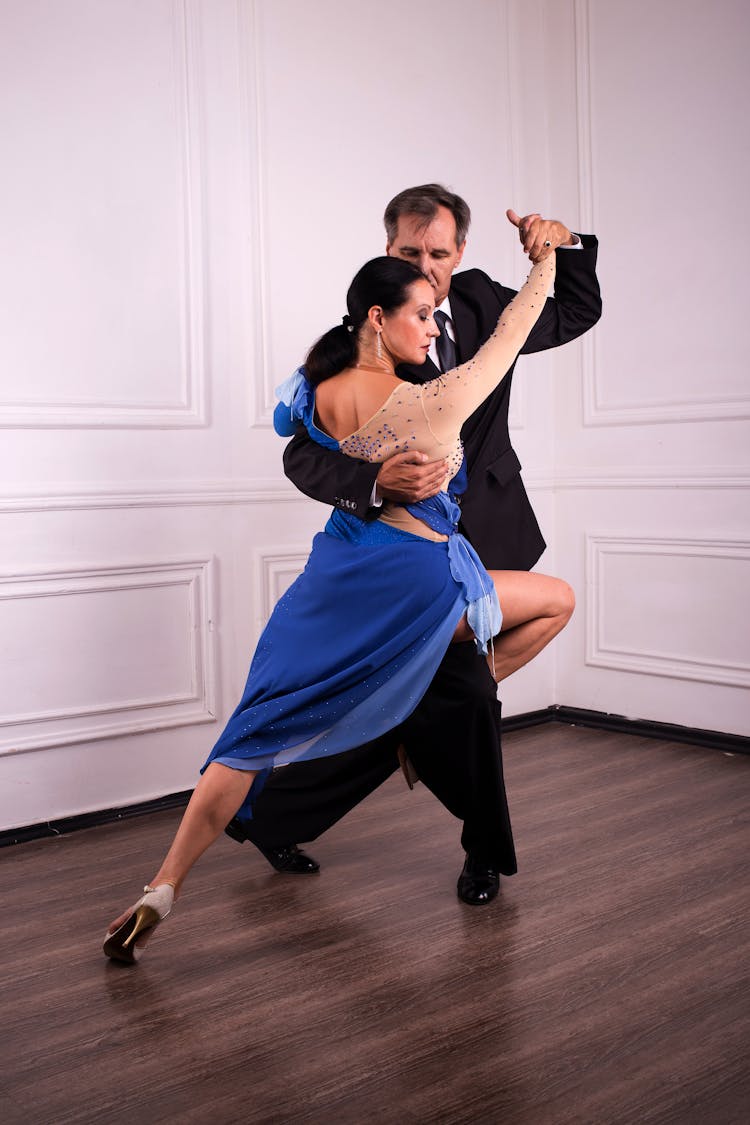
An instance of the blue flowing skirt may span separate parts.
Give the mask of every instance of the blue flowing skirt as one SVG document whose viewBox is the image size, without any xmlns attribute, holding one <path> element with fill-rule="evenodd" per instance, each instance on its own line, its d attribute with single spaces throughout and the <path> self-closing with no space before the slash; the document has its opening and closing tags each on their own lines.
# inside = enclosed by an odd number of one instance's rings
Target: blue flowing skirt
<svg viewBox="0 0 750 1125">
<path fill-rule="evenodd" d="M 375 522 L 369 524 L 336 511 L 324 531 L 316 536 L 304 571 L 279 600 L 257 646 L 241 700 L 201 771 L 213 760 L 236 769 L 260 771 L 238 815 L 249 819 L 253 803 L 272 767 L 343 752 L 371 740 L 398 725 L 414 710 L 434 675 L 466 608 L 465 592 L 450 570 L 447 542 L 435 542 Z"/>
</svg>

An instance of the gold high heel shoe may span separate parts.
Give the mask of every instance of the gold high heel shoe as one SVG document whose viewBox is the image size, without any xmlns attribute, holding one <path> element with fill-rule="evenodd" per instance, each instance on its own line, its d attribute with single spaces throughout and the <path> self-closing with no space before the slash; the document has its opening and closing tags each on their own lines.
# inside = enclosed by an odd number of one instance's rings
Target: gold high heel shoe
<svg viewBox="0 0 750 1125">
<path fill-rule="evenodd" d="M 171 911 L 174 900 L 174 885 L 168 881 L 154 887 L 145 885 L 143 897 L 133 906 L 131 915 L 112 933 L 107 932 L 103 948 L 104 954 L 112 959 L 128 963 L 134 963 L 139 959 L 141 951 L 136 945 L 136 939 L 148 931 L 154 929 Z"/>
</svg>

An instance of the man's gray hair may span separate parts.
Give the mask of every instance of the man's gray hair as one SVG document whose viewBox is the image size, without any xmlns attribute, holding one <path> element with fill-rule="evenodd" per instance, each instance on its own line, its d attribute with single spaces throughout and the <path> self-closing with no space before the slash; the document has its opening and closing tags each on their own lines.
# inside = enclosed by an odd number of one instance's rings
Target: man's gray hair
<svg viewBox="0 0 750 1125">
<path fill-rule="evenodd" d="M 439 184 L 432 183 L 406 189 L 398 194 L 388 203 L 384 215 L 384 223 L 389 244 L 393 244 L 396 238 L 399 218 L 403 215 L 415 215 L 422 218 L 425 227 L 434 219 L 440 206 L 447 208 L 453 215 L 456 226 L 456 245 L 460 248 L 467 236 L 471 218 L 470 207 L 461 197 Z"/>
</svg>

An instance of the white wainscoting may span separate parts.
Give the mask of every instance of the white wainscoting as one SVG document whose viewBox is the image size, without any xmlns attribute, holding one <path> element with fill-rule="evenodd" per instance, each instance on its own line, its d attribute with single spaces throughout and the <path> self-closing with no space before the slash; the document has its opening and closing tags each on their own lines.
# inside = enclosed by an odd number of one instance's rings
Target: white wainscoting
<svg viewBox="0 0 750 1125">
<path fill-rule="evenodd" d="M 577 590 L 578 611 L 560 639 L 501 690 L 506 715 L 559 703 L 740 732 L 746 731 L 747 622 L 726 609 L 744 597 L 748 476 L 745 420 L 750 413 L 739 257 L 701 228 L 707 199 L 741 212 L 748 156 L 734 141 L 744 127 L 740 0 L 718 0 L 716 12 L 694 1 L 468 0 L 460 8 L 460 48 L 436 71 L 457 16 L 455 2 L 436 0 L 429 12 L 384 0 L 377 14 L 333 0 L 107 0 L 37 0 L 0 8 L 0 71 L 11 96 L 0 108 L 4 280 L 0 281 L 1 425 L 0 627 L 9 639 L 0 688 L 0 828 L 134 802 L 187 787 L 238 696 L 254 641 L 277 599 L 301 570 L 325 510 L 301 498 L 282 478 L 281 444 L 269 431 L 275 387 L 298 365 L 311 341 L 343 315 L 346 287 L 362 261 L 383 251 L 382 210 L 389 197 L 408 185 L 440 179 L 469 199 L 474 217 L 465 262 L 514 285 L 526 272 L 504 210 L 539 210 L 599 237 L 605 314 L 593 335 L 548 355 L 520 359 L 509 415 L 528 487 L 549 547 L 539 569 L 566 577 Z M 618 592 L 633 572 L 641 605 L 629 612 Z M 729 597 L 714 609 L 702 597 L 710 585 Z M 394 27 L 401 43 L 420 44 L 406 62 L 394 46 Z M 436 73 L 449 95 L 435 108 Z"/>
<path fill-rule="evenodd" d="M 750 621 L 750 541 L 730 542 L 712 539 L 647 538 L 631 536 L 586 536 L 587 562 L 587 608 L 586 663 L 593 666 L 746 688 L 750 687 L 750 665 L 745 630 L 737 627 L 737 621 Z"/>
<path fill-rule="evenodd" d="M 713 230 L 697 245 L 693 223 L 703 201 L 718 192 L 723 207 L 741 206 L 749 165 L 747 149 L 737 145 L 731 115 L 747 96 L 745 49 L 737 28 L 742 6 L 726 0 L 710 10 L 696 3 L 651 5 L 647 0 L 605 6 L 575 0 L 579 178 L 582 213 L 594 229 L 604 222 L 620 242 L 622 269 L 611 271 L 607 327 L 581 341 L 585 426 L 616 426 L 750 418 L 750 394 L 743 337 L 735 328 L 742 320 L 748 290 L 739 255 L 728 254 Z M 700 65 L 686 65 L 701 43 L 713 45 L 699 50 Z M 661 44 L 668 42 L 670 59 L 665 61 Z M 718 18 L 721 8 L 727 9 L 727 20 Z M 627 195 L 623 183 L 635 188 Z"/>
<path fill-rule="evenodd" d="M 310 544 L 295 547 L 290 546 L 268 547 L 255 551 L 255 566 L 258 577 L 257 618 L 257 628 L 262 629 L 268 620 L 275 605 L 288 588 L 302 572 L 306 564 L 310 551 Z"/>
<path fill-rule="evenodd" d="M 655 474 L 640 483 L 572 478 L 555 491 L 555 541 L 563 575 L 576 590 L 578 606 L 571 622 L 555 643 L 555 703 L 644 719 L 743 735 L 750 735 L 750 649 L 747 626 L 750 609 L 750 540 L 746 537 L 747 482 L 728 477 L 714 488 L 708 480 L 691 486 L 687 477 L 675 485 L 676 477 L 659 482 Z"/>
<path fill-rule="evenodd" d="M 232 506 L 250 504 L 271 504 L 300 503 L 301 496 L 289 482 L 276 479 L 221 480 L 184 481 L 178 486 L 166 481 L 152 483 L 147 487 L 135 482 L 107 488 L 83 489 L 38 493 L 0 493 L 0 513 L 31 513 L 91 511 L 115 511 L 123 509 L 192 507 L 199 506 Z"/>
<path fill-rule="evenodd" d="M 207 384 L 205 335 L 206 271 L 199 25 L 196 0 L 170 0 L 99 6 L 70 0 L 64 5 L 46 5 L 41 27 L 36 5 L 17 5 L 4 27 L 3 75 L 15 98 L 6 100 L 8 119 L 1 115 L 4 174 L 0 191 L 6 220 L 2 258 L 13 263 L 0 282 L 0 330 L 6 374 L 0 399 L 0 427 L 187 427 L 205 425 Z M 34 66 L 25 62 L 33 50 Z"/>
<path fill-rule="evenodd" d="M 265 141 L 264 126 L 265 119 L 262 45 L 259 30 L 260 23 L 257 0 L 237 0 L 236 8 L 238 51 L 239 89 L 238 109 L 241 133 L 245 140 L 240 155 L 239 170 L 243 184 L 244 226 L 249 235 L 238 246 L 246 288 L 254 313 L 248 352 L 252 357 L 255 377 L 247 384 L 248 423 L 250 427 L 267 427 L 271 425 L 275 405 L 274 388 L 281 381 L 270 359 L 269 280 L 266 207 L 268 154 Z"/>
<path fill-rule="evenodd" d="M 0 575 L 0 632 L 3 636 L 5 670 L 0 687 L 0 755 L 73 744 L 215 720 L 216 665 L 213 635 L 214 559 L 167 561 Z"/>
</svg>

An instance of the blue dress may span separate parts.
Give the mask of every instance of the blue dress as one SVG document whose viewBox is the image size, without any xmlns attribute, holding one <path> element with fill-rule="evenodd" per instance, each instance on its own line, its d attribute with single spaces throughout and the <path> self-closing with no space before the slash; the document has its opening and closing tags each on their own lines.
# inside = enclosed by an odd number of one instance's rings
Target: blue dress
<svg viewBox="0 0 750 1125">
<path fill-rule="evenodd" d="M 335 510 L 322 533 L 316 535 L 304 571 L 279 600 L 261 636 L 251 664 L 243 696 L 201 771 L 213 760 L 236 769 L 260 771 L 238 815 L 250 819 L 254 802 L 272 768 L 296 761 L 337 754 L 370 741 L 401 723 L 415 708 L 435 674 L 462 616 L 467 613 L 481 652 L 501 627 L 501 615 L 492 581 L 468 542 L 456 530 L 460 511 L 453 499 L 466 480 L 462 471 L 452 479 L 449 491 L 409 508 L 410 512 L 450 539 L 436 542 L 377 521 L 367 522 Z M 288 436 L 300 420 L 318 443 L 337 450 L 340 444 L 314 426 L 314 392 L 300 368 L 279 390 L 274 426 L 282 436 Z"/>
<path fill-rule="evenodd" d="M 276 606 L 256 648 L 243 696 L 207 761 L 259 772 L 238 815 L 250 818 L 253 801 L 272 768 L 295 761 L 337 754 L 373 739 L 398 725 L 412 712 L 427 689 L 464 613 L 482 652 L 500 630 L 502 617 L 493 583 L 472 547 L 457 531 L 459 510 L 454 497 L 462 488 L 461 426 L 499 383 L 517 355 L 544 306 L 544 296 L 555 274 L 555 255 L 534 264 L 525 285 L 502 313 L 494 332 L 471 359 L 434 380 L 417 385 L 400 382 L 369 421 L 340 442 L 321 432 L 314 424 L 315 395 L 301 368 L 279 389 L 274 423 L 279 434 L 289 436 L 301 420 L 315 442 L 362 460 L 381 461 L 396 452 L 410 449 L 445 459 L 453 475 L 448 491 L 408 508 L 408 512 L 448 539 L 429 539 L 398 526 L 392 512 L 369 524 L 336 510 L 314 542 L 305 569 Z"/>
</svg>

